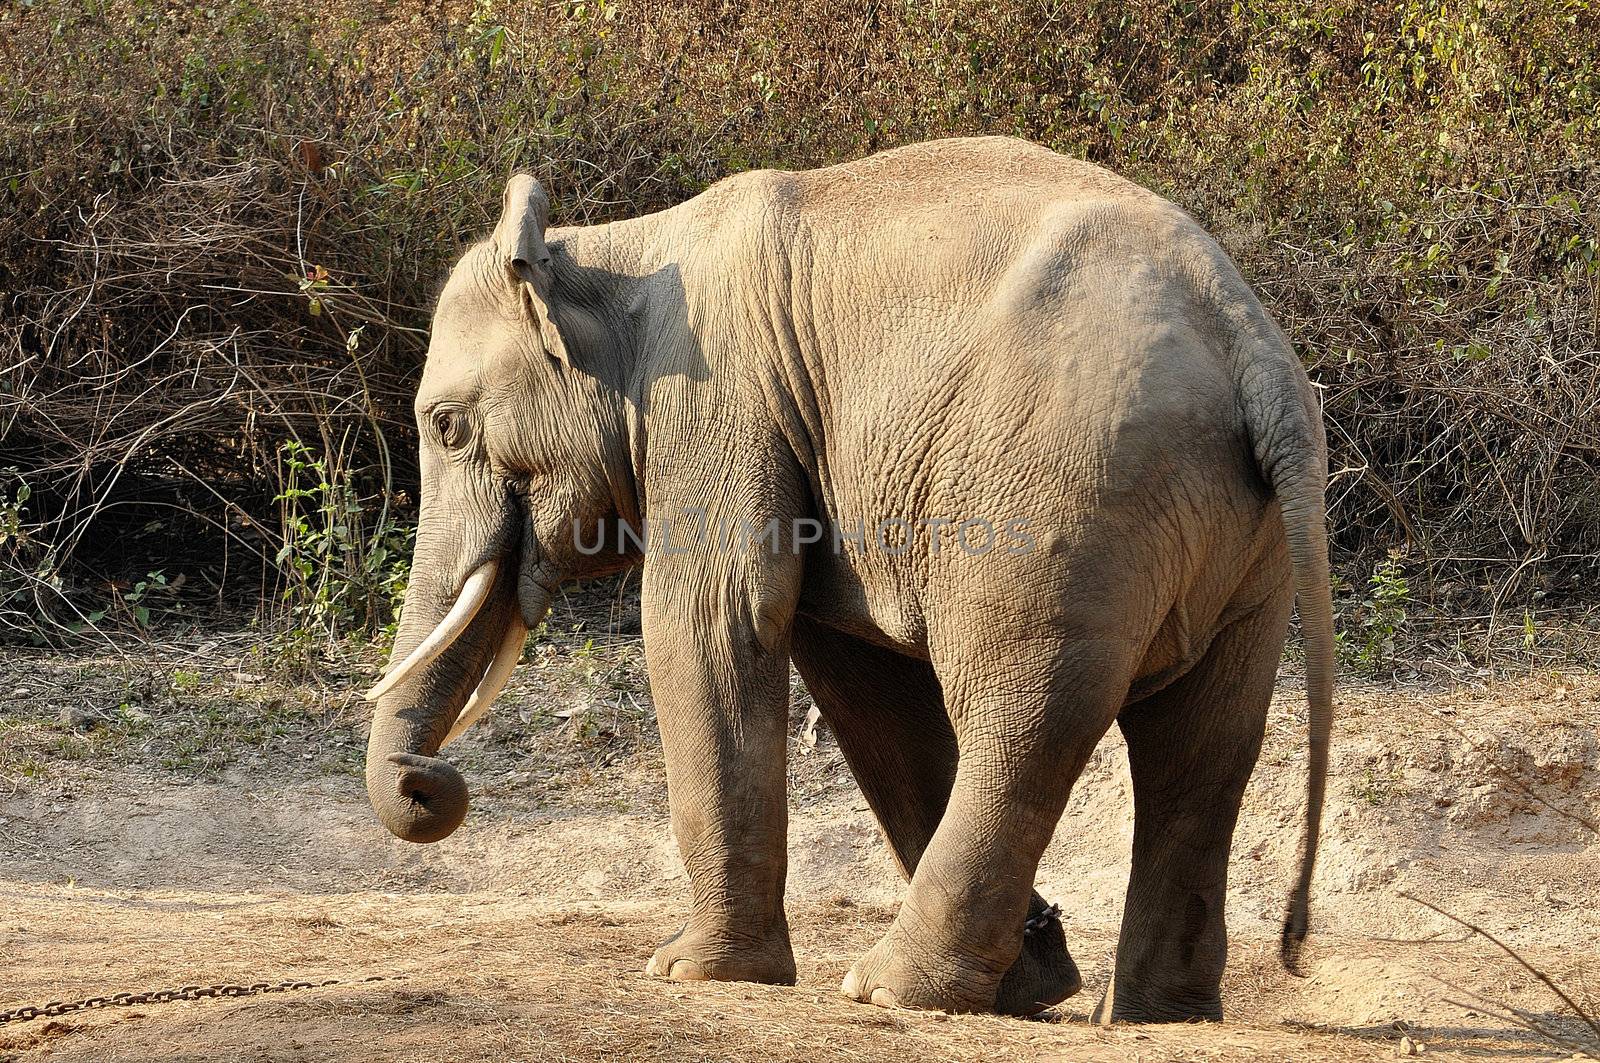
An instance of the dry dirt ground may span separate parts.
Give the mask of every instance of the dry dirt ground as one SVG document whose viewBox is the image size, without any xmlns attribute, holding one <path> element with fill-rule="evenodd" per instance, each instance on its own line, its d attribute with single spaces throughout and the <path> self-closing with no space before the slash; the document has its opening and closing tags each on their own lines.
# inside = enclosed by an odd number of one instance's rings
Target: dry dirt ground
<svg viewBox="0 0 1600 1063">
<path fill-rule="evenodd" d="M 1490 944 L 1401 896 L 1408 891 L 1484 927 L 1559 982 L 1591 1015 L 1600 996 L 1600 839 L 1579 820 L 1600 818 L 1600 674 L 1539 672 L 1518 678 L 1346 683 L 1341 698 L 1308 978 L 1288 977 L 1275 961 L 1275 935 L 1297 844 L 1304 785 L 1305 711 L 1288 666 L 1236 842 L 1228 908 L 1233 951 L 1224 992 L 1229 1021 L 1213 1026 L 1095 1027 L 1086 1020 L 1110 973 L 1131 843 L 1130 789 L 1122 744 L 1109 735 L 1080 782 L 1039 875 L 1041 892 L 1060 903 L 1086 990 L 1037 1021 L 880 1010 L 844 1001 L 835 989 L 846 968 L 889 924 L 902 887 L 830 736 L 804 737 L 805 692 L 795 687 L 789 903 L 800 976 L 798 987 L 664 984 L 642 974 L 654 945 L 678 927 L 688 888 L 668 833 L 661 762 L 638 651 L 627 621 L 568 604 L 530 655 L 491 719 L 451 750 L 473 785 L 474 809 L 462 830 L 438 846 L 414 847 L 388 836 L 369 814 L 358 773 L 364 729 L 353 690 L 372 672 L 373 654 L 298 685 L 270 679 L 249 635 L 171 638 L 128 652 L 6 652 L 0 673 L 0 1007 L 194 983 L 341 979 L 336 985 L 290 993 L 136 1006 L 0 1025 L 0 1060 L 100 1060 L 998 1059 L 1177 1059 L 1560 1058 L 1574 1053 L 1524 1028 L 1528 1021 L 1577 1043 L 1587 1027 L 1541 983 Z"/>
</svg>

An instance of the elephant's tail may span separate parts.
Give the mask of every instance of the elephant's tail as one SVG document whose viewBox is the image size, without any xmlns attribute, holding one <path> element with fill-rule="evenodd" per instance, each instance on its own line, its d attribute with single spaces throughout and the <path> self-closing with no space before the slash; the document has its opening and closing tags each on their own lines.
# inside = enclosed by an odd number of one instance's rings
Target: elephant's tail
<svg viewBox="0 0 1600 1063">
<path fill-rule="evenodd" d="M 1291 893 L 1279 953 L 1286 968 L 1298 974 L 1301 948 L 1308 931 L 1309 892 L 1318 846 L 1329 762 L 1335 649 L 1325 499 L 1327 476 L 1326 445 L 1320 405 L 1301 365 L 1275 328 L 1271 342 L 1260 344 L 1242 360 L 1240 379 L 1246 421 L 1257 464 L 1278 498 L 1290 556 L 1304 647 L 1309 724 L 1308 798 L 1304 839 L 1297 879 Z"/>
</svg>

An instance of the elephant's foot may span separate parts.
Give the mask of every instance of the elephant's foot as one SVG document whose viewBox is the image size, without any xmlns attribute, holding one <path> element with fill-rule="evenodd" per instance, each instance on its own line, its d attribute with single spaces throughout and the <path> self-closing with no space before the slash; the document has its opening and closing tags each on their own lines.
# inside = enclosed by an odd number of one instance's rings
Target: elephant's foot
<svg viewBox="0 0 1600 1063">
<path fill-rule="evenodd" d="M 954 1012 L 981 1012 L 994 1010 L 997 989 L 1004 971 L 981 958 L 961 956 L 952 950 L 926 945 L 912 939 L 897 920 L 883 938 L 848 971 L 841 985 L 841 992 L 852 999 L 885 1007 L 901 1007 Z"/>
<path fill-rule="evenodd" d="M 722 928 L 698 926 L 692 921 L 658 947 L 647 966 L 647 975 L 683 981 L 744 981 L 793 986 L 796 980 L 796 969 L 786 925 L 763 937 L 733 934 Z"/>
<path fill-rule="evenodd" d="M 1115 992 L 1110 1011 L 1110 1023 L 1170 1023 L 1221 1022 L 1223 1015 L 1219 990 L 1214 987 L 1199 987 L 1186 991 L 1140 992 L 1137 987 L 1125 987 Z M 1103 1001 L 1093 1020 L 1104 1024 L 1105 1005 Z"/>
<path fill-rule="evenodd" d="M 1000 973 L 998 965 L 978 956 L 962 955 L 959 950 L 919 946 L 896 921 L 887 934 L 847 974 L 840 988 L 843 994 L 858 1001 L 888 1007 L 904 1007 L 957 1012 L 993 1011 L 1005 1014 L 1032 1015 L 1080 991 L 1080 975 L 1066 947 L 1060 922 L 1054 910 L 1040 907 L 1029 918 L 1021 952 L 1009 968 Z"/>
<path fill-rule="evenodd" d="M 1072 996 L 1082 988 L 1080 974 L 1065 944 L 1064 932 L 1054 905 L 1031 913 L 1025 928 L 1022 951 L 1003 978 L 997 992 L 994 1010 L 1003 1014 L 1032 1015 Z"/>
</svg>

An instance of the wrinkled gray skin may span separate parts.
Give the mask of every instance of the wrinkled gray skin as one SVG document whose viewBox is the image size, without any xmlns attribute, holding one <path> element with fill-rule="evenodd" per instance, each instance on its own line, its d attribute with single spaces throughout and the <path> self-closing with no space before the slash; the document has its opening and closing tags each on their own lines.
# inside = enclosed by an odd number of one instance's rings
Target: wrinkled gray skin
<svg viewBox="0 0 1600 1063">
<path fill-rule="evenodd" d="M 493 597 L 452 649 L 378 702 L 366 777 L 380 819 L 402 839 L 435 841 L 459 825 L 468 804 L 462 776 L 434 754 L 516 614 L 534 626 L 558 584 L 641 563 L 646 658 L 664 745 L 673 829 L 693 886 L 690 918 L 648 964 L 664 977 L 792 982 L 795 972 L 784 911 L 787 672 L 792 659 L 837 738 L 910 884 L 894 924 L 844 979 L 847 995 L 880 1004 L 1028 1014 L 1077 991 L 1078 977 L 1056 922 L 1024 937 L 1037 865 L 1087 756 L 1114 721 L 1128 740 L 1137 808 L 1132 870 L 1107 1015 L 1122 1020 L 1219 1019 L 1228 851 L 1297 590 L 1307 642 L 1312 751 L 1307 846 L 1283 941 L 1291 965 L 1302 936 L 1327 751 L 1332 656 L 1324 513 L 1325 446 L 1317 400 L 1297 359 L 1221 250 L 1180 209 L 1106 171 L 1011 139 L 989 138 L 928 143 L 813 172 L 748 172 L 660 214 L 610 225 L 545 230 L 545 195 L 530 178 L 513 180 L 496 235 L 464 254 L 441 296 L 416 407 L 424 462 L 421 521 L 396 660 L 434 628 L 475 566 L 504 561 Z M 868 546 L 683 534 L 687 514 L 705 511 L 714 526 L 816 516 L 850 533 L 857 521 L 1023 521 L 1035 549 L 959 550 L 953 524 Z M 646 519 L 679 521 L 668 549 L 619 539 Z M 574 524 L 591 544 L 600 525 L 610 536 L 598 554 L 578 551 Z"/>
</svg>

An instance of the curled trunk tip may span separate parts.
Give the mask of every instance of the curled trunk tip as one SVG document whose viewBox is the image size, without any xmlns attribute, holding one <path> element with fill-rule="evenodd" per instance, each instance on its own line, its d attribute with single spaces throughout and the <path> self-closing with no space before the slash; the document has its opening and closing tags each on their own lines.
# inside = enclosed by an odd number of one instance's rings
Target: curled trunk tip
<svg viewBox="0 0 1600 1063">
<path fill-rule="evenodd" d="M 411 753 L 398 752 L 368 759 L 367 786 L 370 800 L 381 821 L 390 832 L 404 840 L 417 843 L 435 842 L 449 835 L 461 825 L 469 808 L 468 786 L 460 772 L 443 759 Z"/>
</svg>

